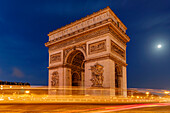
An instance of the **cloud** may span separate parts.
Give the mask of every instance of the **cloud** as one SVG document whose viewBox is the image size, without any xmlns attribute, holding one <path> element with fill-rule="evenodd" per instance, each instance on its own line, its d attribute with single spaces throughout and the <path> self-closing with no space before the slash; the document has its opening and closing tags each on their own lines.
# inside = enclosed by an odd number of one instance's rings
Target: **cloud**
<svg viewBox="0 0 170 113">
<path fill-rule="evenodd" d="M 12 75 L 13 76 L 18 77 L 16 78 L 21 78 L 25 76 L 23 72 L 19 69 L 15 67 L 11 70 L 13 70 Z"/>
<path fill-rule="evenodd" d="M 170 15 L 166 15 L 168 14 L 164 15 L 158 16 L 154 18 L 149 17 L 151 18 L 147 21 L 145 21 L 145 24 L 143 24 L 145 28 L 149 29 L 160 26 L 160 25 L 164 25 L 168 22 L 170 22 L 168 20 L 170 19 Z"/>
</svg>

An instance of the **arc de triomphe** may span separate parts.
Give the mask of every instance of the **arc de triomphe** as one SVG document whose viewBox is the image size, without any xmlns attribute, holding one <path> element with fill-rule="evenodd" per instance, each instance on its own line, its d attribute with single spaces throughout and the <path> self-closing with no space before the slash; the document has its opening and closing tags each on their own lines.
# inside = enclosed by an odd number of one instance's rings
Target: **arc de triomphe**
<svg viewBox="0 0 170 113">
<path fill-rule="evenodd" d="M 122 89 L 121 95 L 127 96 L 127 78 L 126 65 L 127 67 L 126 60 L 126 43 L 130 41 L 130 38 L 127 36 L 126 31 L 127 28 L 109 7 L 106 8 L 74 22 L 70 24 L 58 29 L 53 31 L 48 34 L 50 40 L 44 45 L 48 47 L 49 57 L 49 87 L 56 86 L 81 86 L 87 88 L 92 87 L 113 88 L 118 88 Z"/>
</svg>

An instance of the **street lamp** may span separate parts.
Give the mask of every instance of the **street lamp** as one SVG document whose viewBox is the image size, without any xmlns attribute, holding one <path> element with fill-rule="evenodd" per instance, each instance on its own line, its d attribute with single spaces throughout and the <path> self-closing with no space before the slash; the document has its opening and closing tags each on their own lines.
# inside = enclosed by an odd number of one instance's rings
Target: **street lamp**
<svg viewBox="0 0 170 113">
<path fill-rule="evenodd" d="M 151 93 L 147 92 L 146 91 L 146 95 L 149 95 Z"/>
<path fill-rule="evenodd" d="M 28 94 L 31 92 L 28 90 L 26 90 L 25 93 Z"/>
<path fill-rule="evenodd" d="M 168 91 L 163 92 L 168 95 L 170 92 Z"/>
<path fill-rule="evenodd" d="M 149 95 L 151 93 L 147 91 L 145 94 L 146 94 L 148 98 Z"/>
</svg>

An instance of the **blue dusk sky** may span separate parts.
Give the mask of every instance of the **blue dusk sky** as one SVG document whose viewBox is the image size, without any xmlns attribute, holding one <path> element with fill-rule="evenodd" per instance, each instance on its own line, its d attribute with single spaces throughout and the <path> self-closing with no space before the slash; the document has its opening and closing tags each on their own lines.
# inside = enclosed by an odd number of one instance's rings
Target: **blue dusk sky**
<svg viewBox="0 0 170 113">
<path fill-rule="evenodd" d="M 48 85 L 48 48 L 45 47 L 44 43 L 48 41 L 48 33 L 67 24 L 98 11 L 108 6 L 113 10 L 113 11 L 127 27 L 127 34 L 131 39 L 127 46 L 127 61 L 128 65 L 127 69 L 128 85 L 129 88 L 155 88 L 170 89 L 170 0 L 0 0 L 0 80 L 4 81 L 23 82 L 28 82 L 32 85 Z M 158 43 L 162 45 L 162 48 L 157 48 Z"/>
</svg>

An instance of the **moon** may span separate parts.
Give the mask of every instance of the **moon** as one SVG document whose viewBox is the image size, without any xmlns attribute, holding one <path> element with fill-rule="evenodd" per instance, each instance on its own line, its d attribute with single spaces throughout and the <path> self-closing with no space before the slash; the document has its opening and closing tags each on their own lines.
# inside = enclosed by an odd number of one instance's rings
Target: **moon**
<svg viewBox="0 0 170 113">
<path fill-rule="evenodd" d="M 157 48 L 162 48 L 162 46 L 163 45 L 159 44 L 158 43 Z"/>
</svg>

